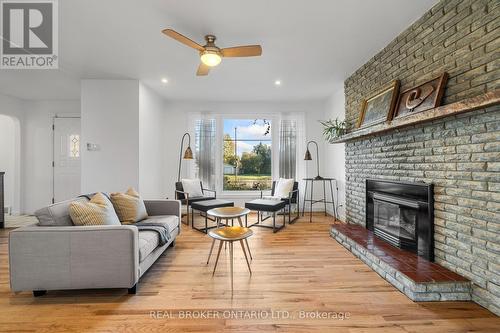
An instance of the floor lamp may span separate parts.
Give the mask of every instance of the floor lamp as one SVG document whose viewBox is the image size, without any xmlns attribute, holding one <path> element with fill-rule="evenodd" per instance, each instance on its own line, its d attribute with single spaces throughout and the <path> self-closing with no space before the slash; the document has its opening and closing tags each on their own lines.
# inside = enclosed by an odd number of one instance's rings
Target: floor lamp
<svg viewBox="0 0 500 333">
<path fill-rule="evenodd" d="M 180 181 L 181 171 L 181 167 L 182 159 L 192 160 L 193 158 L 193 154 L 190 145 L 191 138 L 189 133 L 186 132 L 183 136 L 181 142 L 179 158 L 178 178 L 178 182 Z M 187 135 L 188 139 L 188 146 L 185 151 L 183 156 L 182 154 L 183 150 L 184 140 Z"/>
<path fill-rule="evenodd" d="M 311 154 L 309 150 L 309 145 L 310 143 L 314 143 L 316 145 L 317 159 L 317 177 L 316 175 L 315 179 L 319 180 L 324 178 L 320 176 L 319 171 L 319 150 L 318 145 L 316 141 L 315 141 L 312 140 L 307 143 L 306 151 L 305 155 L 304 160 L 308 161 L 312 160 Z"/>
</svg>

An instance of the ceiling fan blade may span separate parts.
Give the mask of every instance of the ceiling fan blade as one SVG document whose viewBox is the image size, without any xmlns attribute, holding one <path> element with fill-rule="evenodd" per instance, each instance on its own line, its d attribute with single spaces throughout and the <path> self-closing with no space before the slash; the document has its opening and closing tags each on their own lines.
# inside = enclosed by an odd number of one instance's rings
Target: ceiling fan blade
<svg viewBox="0 0 500 333">
<path fill-rule="evenodd" d="M 225 48 L 221 50 L 224 57 L 243 57 L 260 56 L 262 53 L 262 49 L 260 45 L 249 45 L 247 46 L 241 46 L 235 47 Z"/>
<path fill-rule="evenodd" d="M 171 29 L 165 29 L 161 32 L 168 36 L 192 48 L 202 51 L 204 50 L 203 46 L 202 46 L 185 36 Z"/>
<path fill-rule="evenodd" d="M 199 76 L 204 76 L 208 75 L 210 69 L 211 68 L 203 63 L 200 63 L 200 64 L 197 71 L 196 75 Z"/>
</svg>

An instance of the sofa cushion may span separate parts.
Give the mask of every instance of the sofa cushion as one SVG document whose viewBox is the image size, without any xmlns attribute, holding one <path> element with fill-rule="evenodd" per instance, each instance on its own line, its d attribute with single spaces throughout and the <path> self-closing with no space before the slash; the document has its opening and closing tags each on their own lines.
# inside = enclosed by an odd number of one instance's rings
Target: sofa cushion
<svg viewBox="0 0 500 333">
<path fill-rule="evenodd" d="M 124 224 L 132 224 L 142 220 L 148 217 L 145 205 L 139 194 L 133 188 L 129 188 L 126 193 L 112 193 L 110 197 L 116 212 L 120 220 Z"/>
<path fill-rule="evenodd" d="M 143 231 L 139 231 L 139 261 L 141 262 L 152 252 L 158 247 L 159 243 L 159 234 L 155 231 L 145 230 Z"/>
<path fill-rule="evenodd" d="M 245 208 L 247 208 L 251 210 L 269 212 L 276 212 L 284 208 L 285 206 L 285 202 L 281 200 L 281 201 L 265 199 L 256 199 L 245 203 Z"/>
<path fill-rule="evenodd" d="M 82 203 L 80 202 L 72 202 L 69 207 L 70 215 L 72 220 L 75 225 L 119 225 L 121 224 L 110 200 L 101 193 L 96 193 L 89 202 Z"/>
<path fill-rule="evenodd" d="M 77 202 L 84 203 L 90 201 L 84 197 L 80 197 L 78 198 L 72 199 L 56 203 L 38 210 L 34 213 L 37 218 L 39 222 L 38 225 L 41 226 L 73 226 L 69 211 L 69 207 L 72 202 Z"/>
<path fill-rule="evenodd" d="M 157 232 L 148 230 L 139 231 L 139 261 L 141 262 L 152 252 L 159 246 L 159 236 Z M 174 215 L 161 215 L 157 216 L 151 216 L 141 222 L 149 222 L 160 223 L 166 225 L 171 234 L 172 234 L 175 229 L 179 227 L 179 218 Z"/>
<path fill-rule="evenodd" d="M 175 229 L 175 228 L 179 227 L 179 219 L 177 216 L 173 215 L 159 215 L 157 216 L 153 216 L 147 217 L 149 218 L 143 221 L 146 222 L 151 222 L 163 224 L 167 226 L 171 234 Z"/>
</svg>

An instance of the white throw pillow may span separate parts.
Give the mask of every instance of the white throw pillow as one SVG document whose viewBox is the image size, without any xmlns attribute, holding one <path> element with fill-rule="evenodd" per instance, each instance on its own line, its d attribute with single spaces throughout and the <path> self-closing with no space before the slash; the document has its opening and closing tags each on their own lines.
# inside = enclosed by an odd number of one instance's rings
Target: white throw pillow
<svg viewBox="0 0 500 333">
<path fill-rule="evenodd" d="M 183 191 L 189 194 L 189 197 L 198 197 L 203 196 L 203 192 L 201 186 L 201 181 L 198 179 L 183 179 L 181 180 L 183 188 Z"/>
<path fill-rule="evenodd" d="M 294 183 L 294 179 L 287 179 L 281 178 L 277 181 L 275 189 L 274 194 L 275 197 L 284 198 L 288 198 L 289 194 L 293 189 Z"/>
</svg>

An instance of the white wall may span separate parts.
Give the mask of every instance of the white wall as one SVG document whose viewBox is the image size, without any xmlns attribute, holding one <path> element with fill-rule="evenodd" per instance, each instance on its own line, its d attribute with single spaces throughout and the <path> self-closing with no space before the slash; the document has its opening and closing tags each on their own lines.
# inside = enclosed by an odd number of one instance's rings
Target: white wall
<svg viewBox="0 0 500 333">
<path fill-rule="evenodd" d="M 82 192 L 107 191 L 123 191 L 129 186 L 135 186 L 146 198 L 174 197 L 174 184 L 177 178 L 179 146 L 183 133 L 190 131 L 189 114 L 195 112 L 206 112 L 255 115 L 256 114 L 301 113 L 305 115 L 306 138 L 301 151 L 308 140 L 316 140 L 319 145 L 321 160 L 321 175 L 339 178 L 339 201 L 344 202 L 344 159 L 343 146 L 325 144 L 322 135 L 322 127 L 317 120 L 343 116 L 343 91 L 336 92 L 328 101 L 290 102 L 196 102 L 184 101 L 166 102 L 149 89 L 135 80 L 82 80 L 82 101 L 25 101 L 0 95 L 0 113 L 12 116 L 20 126 L 21 155 L 20 180 L 21 195 L 19 201 L 22 212 L 30 213 L 50 203 L 52 198 L 52 140 L 51 125 L 54 116 L 77 115 L 82 111 Z M 303 162 L 307 176 L 316 176 L 316 162 Z M 100 144 L 100 151 L 86 151 L 86 142 Z M 323 193 L 316 187 L 315 196 Z M 314 210 L 321 210 L 322 206 L 318 203 Z M 315 160 L 315 148 L 312 153 Z"/>
<path fill-rule="evenodd" d="M 139 80 L 82 80 L 81 85 L 82 145 L 84 145 L 81 156 L 82 164 L 82 193 L 89 193 L 98 191 L 113 192 L 126 190 L 130 186 L 139 189 Z M 87 151 L 86 143 L 98 144 L 100 147 L 98 151 Z"/>
<path fill-rule="evenodd" d="M 10 116 L 0 115 L 0 172 L 5 172 L 4 181 L 4 203 L 5 207 L 11 207 L 11 209 L 19 211 L 19 207 L 14 207 L 15 201 L 16 190 L 20 190 L 15 188 L 15 180 L 17 171 L 16 168 L 16 129 L 14 121 Z"/>
<path fill-rule="evenodd" d="M 142 197 L 146 199 L 151 199 L 164 198 L 165 178 L 165 170 L 164 147 L 167 145 L 171 147 L 176 146 L 165 142 L 164 135 L 165 101 L 149 88 L 140 83 L 139 92 L 139 138 L 140 142 L 139 151 L 139 189 Z"/>
<path fill-rule="evenodd" d="M 162 129 L 165 144 L 163 145 L 162 150 L 164 157 L 163 191 L 167 197 L 171 199 L 175 198 L 175 182 L 177 181 L 180 144 L 183 134 L 190 130 L 188 122 L 188 110 L 193 110 L 190 106 L 184 103 L 172 102 L 167 102 L 164 114 L 164 122 Z M 193 161 L 183 161 L 185 168 Z M 195 145 L 193 141 L 191 145 Z"/>
<path fill-rule="evenodd" d="M 7 140 L 3 145 L 0 140 L 0 146 L 5 146 L 7 150 L 12 151 L 8 155 L 13 154 L 13 161 L 4 163 L 0 159 L 0 167 L 0 171 L 5 171 L 5 183 L 6 191 L 10 193 L 6 199 L 6 205 L 11 206 L 14 214 L 19 214 L 22 210 L 23 203 L 22 192 L 22 162 L 21 158 L 22 148 L 22 134 L 21 130 L 24 119 L 23 100 L 0 94 L 0 114 L 6 116 L 8 124 L 6 128 L 0 129 L 1 131 L 10 129 L 8 134 L 3 135 L 2 141 Z M 2 170 L 2 168 L 7 168 L 10 170 Z"/>
<path fill-rule="evenodd" d="M 174 188 L 177 177 L 180 140 L 184 132 L 191 131 L 189 119 L 189 113 L 210 112 L 221 114 L 239 114 L 248 115 L 250 118 L 256 115 L 270 115 L 292 113 L 303 113 L 305 116 L 305 127 L 306 131 L 303 146 L 304 148 L 307 141 L 314 140 L 318 142 L 320 155 L 324 159 L 324 141 L 322 138 L 321 125 L 318 121 L 324 119 L 324 101 L 286 102 L 204 102 L 176 101 L 167 103 L 167 109 L 165 115 L 165 142 L 169 142 L 164 148 L 168 163 L 165 168 L 165 191 L 169 197 L 174 197 Z M 316 176 L 316 160 L 304 162 L 305 172 L 306 176 Z M 322 195 L 322 189 L 316 188 L 315 192 L 315 196 Z M 314 210 L 324 210 L 323 206 L 319 204 L 314 206 Z M 242 204 L 243 200 L 235 200 L 236 204 Z M 183 161 L 183 166 L 193 162 L 187 161 Z M 321 163 L 321 173 L 324 173 L 323 163 Z M 299 152 L 299 156 L 303 156 L 305 150 L 303 152 Z M 314 147 L 313 156 L 314 160 L 316 152 Z"/>
<path fill-rule="evenodd" d="M 340 219 L 345 220 L 345 143 L 335 144 L 330 144 L 325 142 L 325 158 L 323 162 L 326 175 L 337 179 L 338 187 L 338 194 L 339 212 Z M 345 102 L 343 86 L 339 86 L 326 102 L 325 107 L 324 119 L 334 119 L 339 118 L 339 120 L 343 120 L 345 116 Z"/>
<path fill-rule="evenodd" d="M 57 116 L 61 117 L 66 116 L 78 116 L 80 113 L 80 101 L 69 100 L 67 101 L 24 101 L 25 119 L 23 133 L 23 159 L 24 163 L 23 184 L 24 211 L 29 214 L 51 203 L 53 195 L 53 172 L 52 167 L 53 153 L 53 143 L 52 130 L 53 118 Z"/>
<path fill-rule="evenodd" d="M 32 101 L 22 100 L 0 94 L 0 113 L 11 116 L 17 128 L 18 134 L 15 139 L 17 148 L 16 167 L 18 171 L 15 178 L 15 188 L 20 188 L 15 195 L 14 209 L 16 213 L 30 214 L 42 207 L 51 203 L 52 197 L 52 152 L 53 148 L 52 135 L 52 124 L 54 116 L 74 116 L 80 114 L 80 102 L 72 100 L 62 101 Z"/>
</svg>

